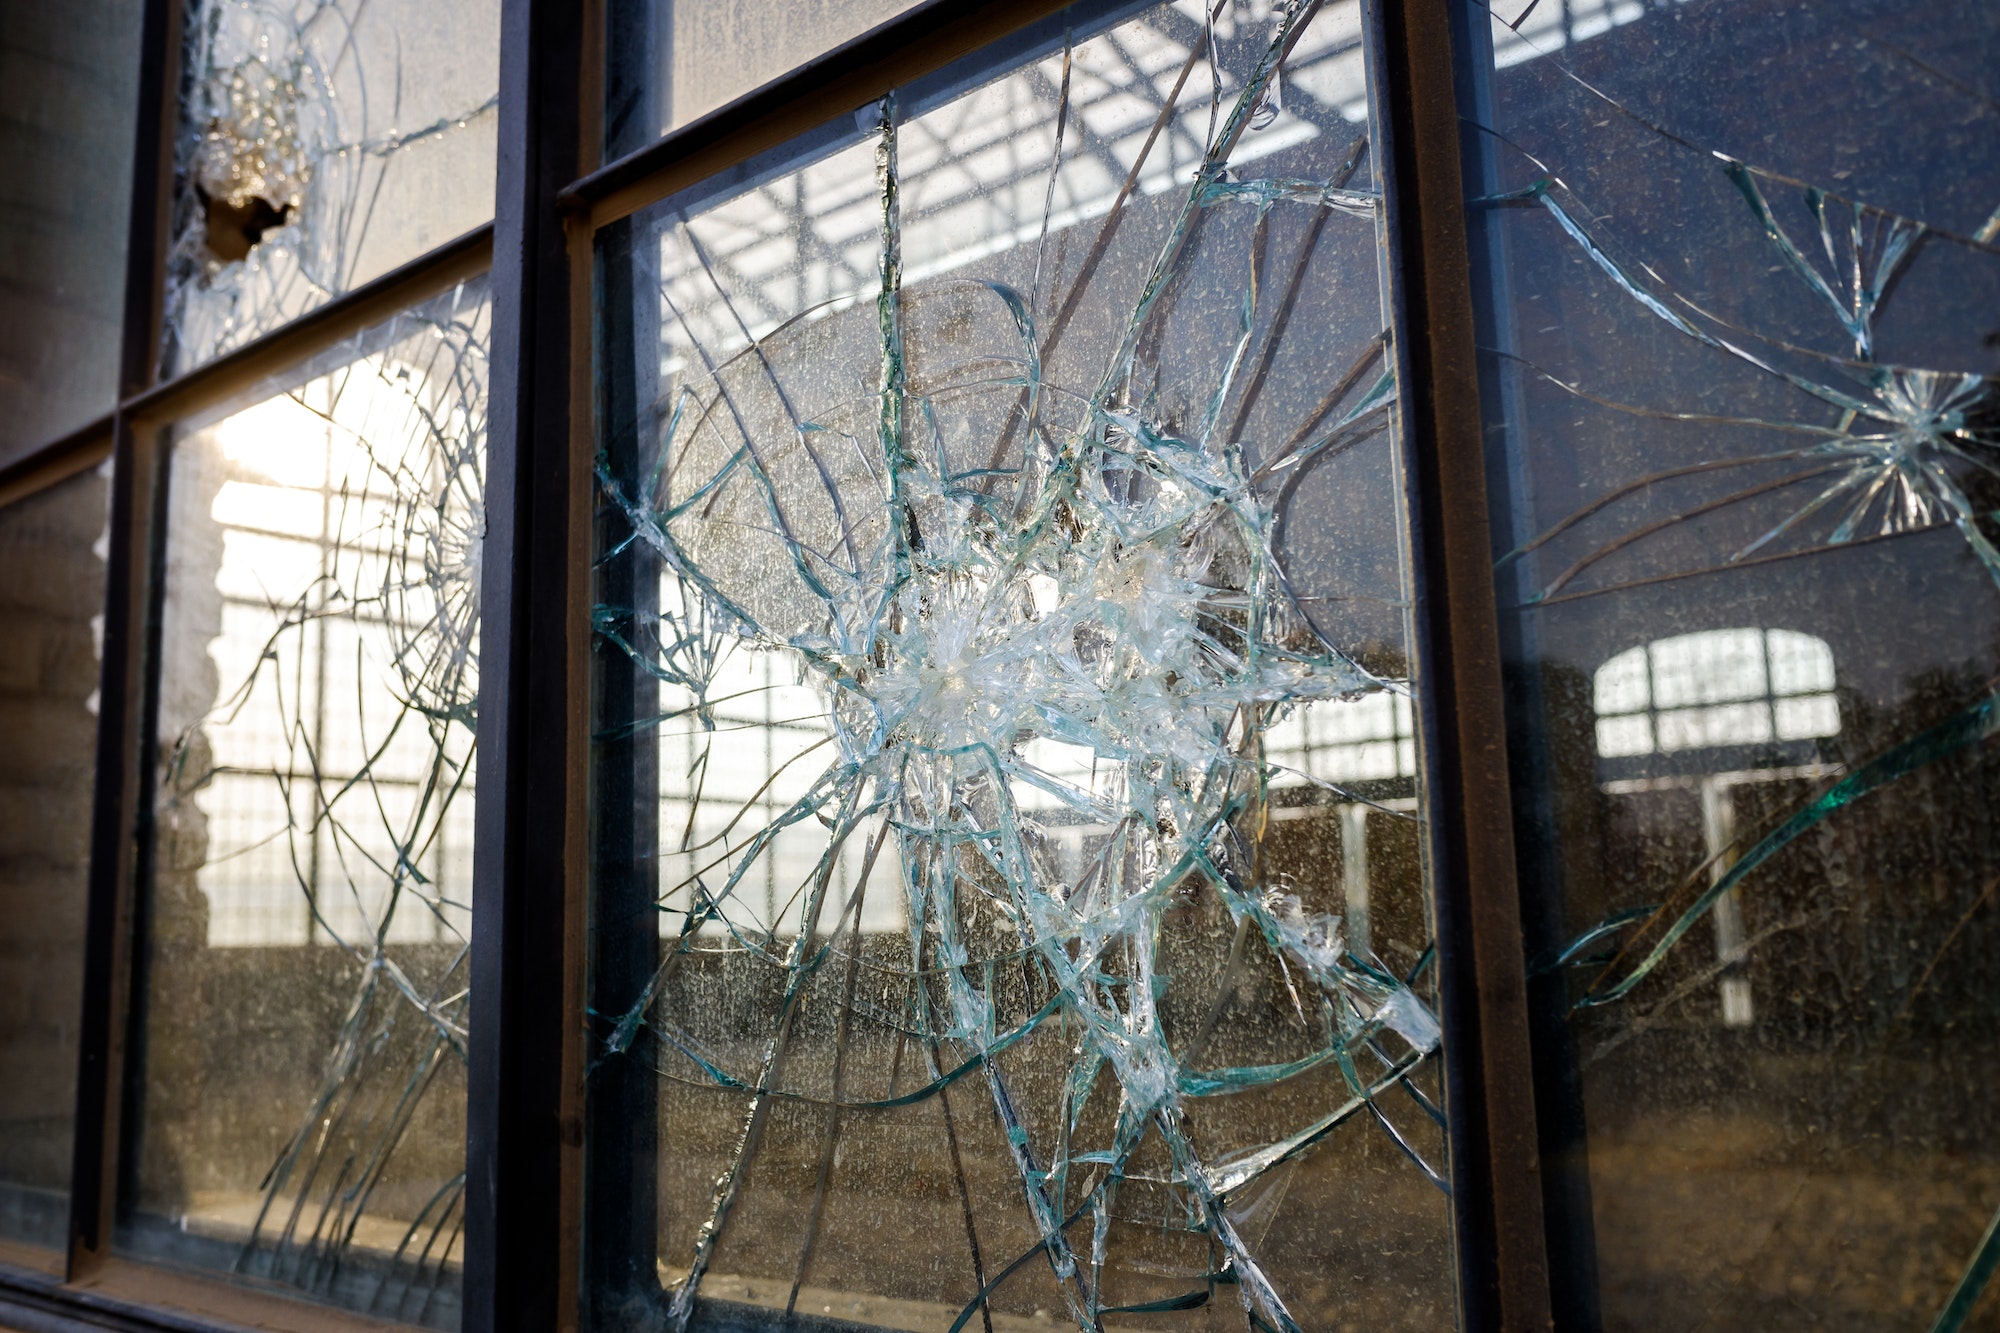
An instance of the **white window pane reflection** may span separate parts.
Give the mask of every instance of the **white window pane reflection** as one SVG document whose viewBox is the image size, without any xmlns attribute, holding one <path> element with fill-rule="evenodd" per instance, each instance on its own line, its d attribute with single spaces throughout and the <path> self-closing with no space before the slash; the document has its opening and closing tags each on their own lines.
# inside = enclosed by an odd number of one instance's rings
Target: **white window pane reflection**
<svg viewBox="0 0 2000 1333">
<path fill-rule="evenodd" d="M 1608 758 L 1829 737 L 1841 731 L 1832 649 L 1820 638 L 1796 631 L 1735 628 L 1674 636 L 1620 652 L 1599 666 L 1592 679 L 1598 754 Z"/>
</svg>

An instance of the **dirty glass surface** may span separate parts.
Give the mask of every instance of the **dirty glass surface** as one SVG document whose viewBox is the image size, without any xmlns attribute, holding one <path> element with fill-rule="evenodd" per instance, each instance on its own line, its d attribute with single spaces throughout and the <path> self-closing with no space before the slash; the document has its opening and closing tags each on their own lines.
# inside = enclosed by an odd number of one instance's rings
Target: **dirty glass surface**
<svg viewBox="0 0 2000 1333">
<path fill-rule="evenodd" d="M 1473 211 L 1490 306 L 1483 331 L 1500 597 L 1508 635 L 1531 968 L 1537 973 L 1543 1118 L 1560 1295 L 1578 1325 L 1637 1330 L 2000 1328 L 2000 1295 L 1982 1290 L 2000 1257 L 2000 968 L 1997 654 L 2000 650 L 2000 398 L 2000 9 L 1968 2 L 1711 0 L 1650 5 L 1520 2 L 1477 12 L 1493 54 L 1476 137 L 1487 166 Z"/>
<path fill-rule="evenodd" d="M 108 477 L 89 470 L 0 511 L 0 686 L 0 1239 L 54 1247 L 65 1244 L 81 985 L 99 667 L 98 642 L 104 594 Z"/>
<path fill-rule="evenodd" d="M 607 232 L 600 249 L 603 386 L 595 656 L 588 1284 L 600 1327 L 677 1327 L 774 1311 L 908 1329 L 1099 1327 L 1440 1329 L 1453 1323 L 1446 1157 L 1405 626 L 1407 574 L 1358 5 L 1173 4 L 1044 27 Z"/>
<path fill-rule="evenodd" d="M 60 5 L 10 4 L 0 9 L 0 464 L 109 412 L 117 386 L 139 55 L 139 0 L 83 0 Z"/>
<path fill-rule="evenodd" d="M 638 149 L 666 131 L 695 120 L 912 7 L 917 0 L 619 0 L 607 9 L 606 157 L 616 157 Z"/>
<path fill-rule="evenodd" d="M 456 1327 L 464 1171 L 464 1075 L 486 405 L 488 314 L 483 279 L 397 317 L 246 400 L 173 432 L 159 657 L 154 817 L 146 927 L 136 1197 L 120 1220 L 116 1243 L 130 1253 L 237 1274 L 393 1320 Z"/>
<path fill-rule="evenodd" d="M 187 7 L 163 368 L 171 374 L 201 363 L 490 220 L 493 207 L 498 68 L 499 0 L 191 0 Z"/>
</svg>

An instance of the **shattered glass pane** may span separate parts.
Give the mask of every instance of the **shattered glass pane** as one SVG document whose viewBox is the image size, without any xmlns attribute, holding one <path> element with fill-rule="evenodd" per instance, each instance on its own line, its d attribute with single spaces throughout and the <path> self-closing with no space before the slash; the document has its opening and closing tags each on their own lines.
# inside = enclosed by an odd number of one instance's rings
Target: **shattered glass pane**
<svg viewBox="0 0 2000 1333">
<path fill-rule="evenodd" d="M 1492 285 L 1481 335 L 1494 455 L 1498 584 L 1511 664 L 1525 910 L 1547 1095 L 1541 1116 L 1557 1286 L 1570 1325 L 1651 1330 L 2000 1328 L 2000 1298 L 1984 1289 L 2000 1256 L 2000 971 L 1996 652 L 2000 652 L 2000 332 L 2000 9 L 1954 2 L 1698 0 L 1667 4 L 1511 0 L 1490 12 L 1493 74 L 1473 129 L 1486 171 L 1474 184 L 1475 255 Z"/>
<path fill-rule="evenodd" d="M 464 1177 L 465 1041 L 489 312 L 483 279 L 392 319 L 289 378 L 174 431 L 158 668 L 159 690 L 137 1196 L 116 1237 L 127 1252 L 273 1282 L 388 1319 L 456 1328 Z"/>
<path fill-rule="evenodd" d="M 0 9 L 0 217 L 5 219 L 4 243 L 0 243 L 0 465 L 108 413 L 117 392 L 139 61 L 139 0 L 98 0 L 89 4 L 9 4 Z"/>
<path fill-rule="evenodd" d="M 54 1247 L 65 1245 L 82 972 L 99 676 L 98 648 L 105 581 L 108 475 L 93 469 L 0 510 L 0 701 L 0 1057 L 0 1240 Z"/>
<path fill-rule="evenodd" d="M 693 121 L 912 7 L 916 0 L 633 0 L 609 9 L 605 137 L 607 158 L 637 150 L 662 133 Z"/>
<path fill-rule="evenodd" d="M 166 374 L 184 371 L 297 317 L 316 306 L 491 220 L 493 209 L 498 68 L 499 0 L 189 0 L 185 23 L 178 157 L 162 366 Z"/>
<path fill-rule="evenodd" d="M 608 232 L 600 248 L 604 435 L 599 459 L 588 1284 L 601 1327 L 668 1327 L 784 1311 L 915 1330 L 1148 1327 L 1437 1329 L 1453 1322 L 1446 1154 L 1408 662 L 1405 546 L 1358 4 L 1169 3 L 1094 29 L 1048 26 L 1009 61 L 952 68 Z"/>
</svg>

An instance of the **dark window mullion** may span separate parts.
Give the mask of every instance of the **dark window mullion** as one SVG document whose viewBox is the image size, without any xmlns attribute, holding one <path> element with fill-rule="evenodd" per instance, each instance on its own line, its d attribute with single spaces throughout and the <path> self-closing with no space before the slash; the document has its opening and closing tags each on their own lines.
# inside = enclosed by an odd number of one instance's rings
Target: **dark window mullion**
<svg viewBox="0 0 2000 1333">
<path fill-rule="evenodd" d="M 1550 1302 L 1510 794 L 1500 648 L 1488 516 L 1474 321 L 1461 171 L 1453 23 L 1456 0 L 1367 0 L 1364 9 L 1379 170 L 1384 182 L 1386 263 L 1413 567 L 1412 642 L 1428 811 L 1424 847 L 1435 903 L 1461 1320 L 1468 1331 L 1548 1329 Z"/>
<path fill-rule="evenodd" d="M 490 224 L 480 226 L 379 277 L 325 301 L 304 315 L 176 377 L 142 384 L 122 400 L 118 411 L 68 434 L 31 448 L 0 469 L 0 508 L 21 500 L 99 463 L 111 453 L 115 422 L 164 422 L 221 402 L 276 374 L 296 367 L 328 348 L 486 271 L 490 262 L 492 230 Z M 159 325 L 142 314 L 152 325 L 154 339 Z"/>
<path fill-rule="evenodd" d="M 676 191 L 713 179 L 757 154 L 785 145 L 915 79 L 1026 33 L 1031 25 L 1063 9 L 1067 0 L 923 0 L 869 31 L 827 51 L 750 92 L 581 177 L 562 191 L 563 208 L 584 216 L 599 230 Z"/>
</svg>

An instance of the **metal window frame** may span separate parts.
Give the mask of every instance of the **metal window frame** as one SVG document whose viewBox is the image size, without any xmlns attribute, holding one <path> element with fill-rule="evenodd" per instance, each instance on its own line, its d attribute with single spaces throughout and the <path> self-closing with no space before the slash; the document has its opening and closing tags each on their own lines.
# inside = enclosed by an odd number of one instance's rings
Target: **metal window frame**
<svg viewBox="0 0 2000 1333">
<path fill-rule="evenodd" d="M 1552 1324 L 1513 824 L 1497 602 L 1489 524 L 1475 316 L 1462 172 L 1458 90 L 1467 6 L 1445 1 L 1364 0 L 1375 30 L 1377 135 L 1383 136 L 1394 327 L 1408 332 L 1395 346 L 1414 549 L 1414 613 L 1421 733 L 1428 736 L 1426 853 L 1436 905 L 1462 1316 L 1466 1328 L 1548 1329 Z"/>
<path fill-rule="evenodd" d="M 587 910 L 590 462 L 595 452 L 592 283 L 596 234 L 657 199 L 755 156 L 1061 10 L 1064 0 L 929 0 L 615 162 L 599 164 L 607 5 L 620 0 L 502 0 L 495 220 L 214 361 L 161 383 L 156 376 L 174 175 L 183 0 L 145 0 L 119 380 L 115 411 L 0 468 L 0 507 L 112 459 L 112 497 L 68 1248 L 51 1263 L 8 1247 L 0 1256 L 0 1324 L 36 1329 L 381 1328 L 362 1317 L 113 1255 L 109 1227 L 132 1173 L 123 1128 L 139 1091 L 127 1075 L 138 1024 L 150 783 L 165 427 L 479 272 L 490 270 L 493 298 L 485 581 L 482 594 L 482 789 L 476 806 L 470 1038 L 463 1319 L 465 1333 L 574 1330 L 583 1318 L 585 914 Z M 1491 554 L 1459 116 L 1475 51 L 1473 0 L 1364 0 L 1373 117 L 1387 185 L 1388 275 L 1408 491 L 1429 807 L 1424 849 L 1437 905 L 1460 1324 L 1465 1330 L 1535 1330 L 1553 1327 Z"/>
</svg>

